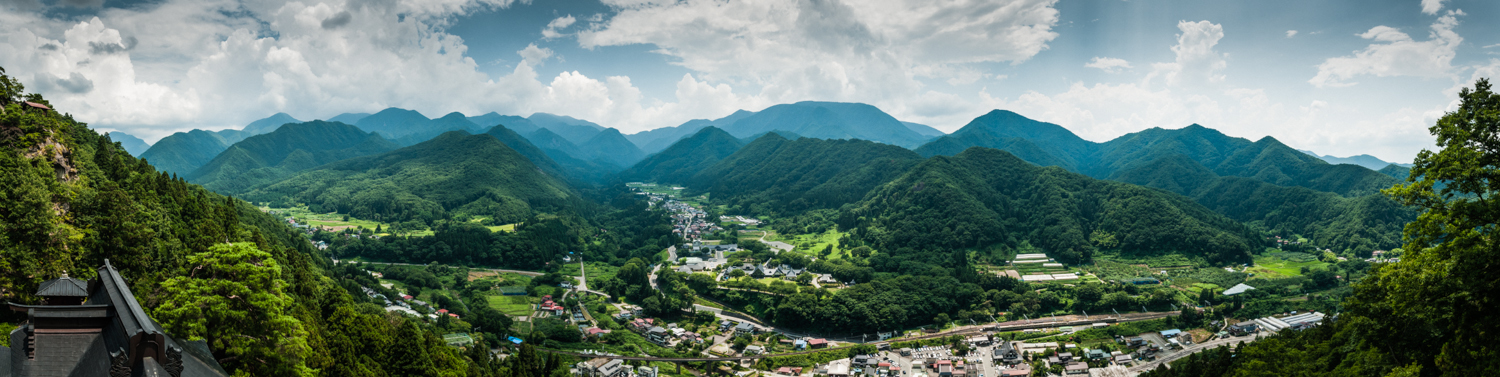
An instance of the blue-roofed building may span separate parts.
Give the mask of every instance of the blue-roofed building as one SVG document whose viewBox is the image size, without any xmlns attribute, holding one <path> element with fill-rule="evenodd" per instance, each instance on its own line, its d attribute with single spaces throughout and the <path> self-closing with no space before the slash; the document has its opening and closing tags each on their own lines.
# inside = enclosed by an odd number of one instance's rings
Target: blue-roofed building
<svg viewBox="0 0 1500 377">
<path fill-rule="evenodd" d="M 1179 329 L 1172 329 L 1168 330 L 1162 331 L 1159 334 L 1165 338 L 1172 338 L 1177 336 L 1183 332 Z"/>
<path fill-rule="evenodd" d="M 800 339 L 795 341 L 794 340 L 794 345 L 795 349 L 800 350 L 806 349 L 807 347 L 807 341 L 805 340 Z"/>
</svg>

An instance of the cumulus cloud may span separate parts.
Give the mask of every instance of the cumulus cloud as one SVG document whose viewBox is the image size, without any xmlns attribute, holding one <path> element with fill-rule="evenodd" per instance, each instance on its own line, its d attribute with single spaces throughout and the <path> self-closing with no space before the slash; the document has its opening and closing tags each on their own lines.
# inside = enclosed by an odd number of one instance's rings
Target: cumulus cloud
<svg viewBox="0 0 1500 377">
<path fill-rule="evenodd" d="M 1222 26 L 1205 20 L 1197 22 L 1180 21 L 1178 27 L 1181 32 L 1178 36 L 1177 44 L 1171 47 L 1176 57 L 1173 62 L 1152 64 L 1153 71 L 1147 78 L 1147 82 L 1156 77 L 1162 77 L 1168 85 L 1190 85 L 1222 82 L 1224 78 L 1221 71 L 1227 67 L 1226 54 L 1217 52 L 1214 48 L 1225 35 Z"/>
<path fill-rule="evenodd" d="M 1286 31 L 1286 36 L 1287 38 L 1291 38 L 1299 34 L 1299 31 L 1295 30 L 1290 30 Z"/>
<path fill-rule="evenodd" d="M 1094 57 L 1089 63 L 1085 64 L 1085 67 L 1099 69 L 1109 73 L 1117 73 L 1124 69 L 1128 69 L 1132 68 L 1128 61 L 1123 59 L 1115 58 Z"/>
<path fill-rule="evenodd" d="M 1316 87 L 1337 87 L 1354 85 L 1351 79 L 1364 75 L 1373 75 L 1379 77 L 1406 76 L 1427 77 L 1447 77 L 1453 75 L 1452 61 L 1463 38 L 1453 30 L 1458 24 L 1457 16 L 1465 15 L 1460 11 L 1450 11 L 1430 26 L 1429 38 L 1425 41 L 1418 41 L 1398 29 L 1386 26 L 1376 26 L 1358 36 L 1375 42 L 1349 56 L 1330 58 L 1318 66 L 1318 74 L 1308 81 Z"/>
<path fill-rule="evenodd" d="M 567 28 L 576 22 L 576 18 L 571 15 L 567 15 L 567 16 L 554 19 L 545 26 L 542 32 L 544 38 L 549 39 L 554 39 L 565 35 L 559 31 L 566 28 Z"/>
<path fill-rule="evenodd" d="M 557 56 L 553 51 L 533 44 L 518 52 L 522 60 L 509 72 L 494 78 L 479 71 L 462 39 L 444 31 L 454 16 L 510 5 L 510 0 L 441 0 L 418 2 L 170 0 L 128 9 L 107 8 L 84 22 L 48 17 L 45 12 L 0 12 L 0 41 L 0 63 L 32 90 L 45 94 L 57 107 L 99 127 L 126 130 L 150 140 L 189 128 L 213 129 L 234 128 L 276 112 L 287 112 L 304 119 L 328 117 L 342 112 L 373 112 L 393 105 L 435 115 L 450 112 L 524 114 L 550 112 L 585 118 L 629 132 L 679 123 L 692 118 L 721 117 L 743 106 L 768 106 L 757 97 L 736 95 L 729 85 L 685 77 L 678 85 L 677 98 L 645 99 L 628 77 L 590 77 L 578 72 L 565 72 L 554 77 L 541 78 L 533 68 Z"/>
<path fill-rule="evenodd" d="M 582 48 L 638 44 L 656 45 L 659 52 L 677 58 L 677 63 L 710 80 L 740 83 L 761 88 L 759 95 L 776 102 L 812 99 L 873 102 L 877 104 L 923 91 L 922 79 L 952 80 L 957 84 L 984 78 L 985 71 L 977 75 L 968 64 L 984 62 L 1023 62 L 1040 53 L 1057 34 L 1052 29 L 1059 19 L 1054 0 L 1017 0 L 1001 2 L 934 2 L 917 0 L 875 0 L 855 3 L 836 0 L 808 0 L 732 1 L 689 0 L 677 2 L 606 0 L 618 13 L 605 22 L 576 34 Z"/>
<path fill-rule="evenodd" d="M 549 48 L 539 48 L 534 42 L 516 53 L 522 56 L 524 62 L 530 65 L 535 66 L 540 65 L 548 59 L 554 56 L 554 51 Z"/>
<path fill-rule="evenodd" d="M 1431 15 L 1434 15 L 1443 8 L 1443 2 L 1446 0 L 1422 0 L 1421 3 L 1423 13 Z"/>
</svg>

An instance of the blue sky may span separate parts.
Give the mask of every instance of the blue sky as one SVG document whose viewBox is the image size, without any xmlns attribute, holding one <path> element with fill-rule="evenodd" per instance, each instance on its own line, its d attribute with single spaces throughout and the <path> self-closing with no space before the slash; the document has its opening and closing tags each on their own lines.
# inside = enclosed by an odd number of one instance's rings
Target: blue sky
<svg viewBox="0 0 1500 377">
<path fill-rule="evenodd" d="M 1095 142 L 1152 127 L 1177 128 L 1196 123 L 1251 140 L 1270 135 L 1294 147 L 1341 156 L 1367 153 L 1391 161 L 1406 161 L 1433 142 L 1425 129 L 1455 103 L 1457 90 L 1479 77 L 1500 76 L 1500 29 L 1490 20 L 1500 13 L 1500 1 L 1323 1 L 1009 0 L 1003 1 L 827 0 L 664 1 L 362 0 L 170 0 L 131 2 L 107 0 L 0 0 L 0 66 L 65 110 L 101 129 L 128 131 L 151 141 L 179 130 L 236 128 L 279 111 L 306 120 L 403 106 L 436 117 L 456 110 L 472 116 L 492 111 L 518 115 L 547 112 L 583 118 L 630 133 L 801 100 L 866 102 L 899 118 L 951 131 L 991 109 L 1005 109 L 1064 126 Z"/>
</svg>

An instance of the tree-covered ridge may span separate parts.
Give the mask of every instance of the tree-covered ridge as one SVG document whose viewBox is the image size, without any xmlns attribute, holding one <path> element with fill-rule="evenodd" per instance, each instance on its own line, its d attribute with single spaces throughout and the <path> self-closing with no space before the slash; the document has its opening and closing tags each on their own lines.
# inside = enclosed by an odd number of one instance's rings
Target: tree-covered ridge
<svg viewBox="0 0 1500 377">
<path fill-rule="evenodd" d="M 937 251 L 1014 247 L 1026 241 L 1069 263 L 1087 262 L 1099 249 L 1146 255 L 1177 253 L 1211 262 L 1248 262 L 1250 250 L 1260 244 L 1258 235 L 1247 227 L 1177 195 L 1129 184 L 1098 180 L 1057 168 L 1033 166 L 1003 151 L 985 148 L 973 148 L 953 157 L 934 157 L 919 164 L 898 178 L 879 187 L 839 220 L 841 228 L 857 228 L 854 232 L 868 242 L 898 258 L 922 259 L 943 258 Z"/>
<path fill-rule="evenodd" d="M 137 156 L 147 150 L 150 146 L 141 139 L 133 135 L 118 131 L 113 131 L 106 134 L 112 139 L 112 140 L 121 144 L 121 147 L 129 153 Z"/>
<path fill-rule="evenodd" d="M 1080 167 L 1089 163 L 1089 155 L 1093 153 L 1094 144 L 1055 124 L 1036 121 L 1007 110 L 995 110 L 976 118 L 959 130 L 949 135 L 939 137 L 915 149 L 922 156 L 928 157 L 941 155 L 948 156 L 956 155 L 971 147 L 980 146 L 1008 151 L 1027 161 L 1044 166 L 1060 166 L 1073 171 L 1079 171 Z"/>
<path fill-rule="evenodd" d="M 917 149 L 923 156 L 954 155 L 969 147 L 980 146 L 1009 151 L 1027 161 L 1044 166 L 1059 166 L 1097 178 L 1114 179 L 1121 175 L 1141 174 L 1134 171 L 1163 158 L 1182 156 L 1204 166 L 1216 175 L 1251 178 L 1282 186 L 1298 186 L 1350 196 L 1371 194 L 1396 183 L 1394 179 L 1356 165 L 1334 165 L 1289 147 L 1270 137 L 1255 141 L 1229 136 L 1196 124 L 1173 130 L 1154 128 L 1125 135 L 1103 143 L 1089 142 L 1054 124 L 1036 121 L 1008 111 L 995 110 L 974 120 L 958 131 L 930 142 Z"/>
<path fill-rule="evenodd" d="M 916 153 L 897 146 L 862 140 L 828 140 L 808 138 L 789 140 L 776 133 L 768 133 L 695 175 L 687 183 L 694 190 L 712 192 L 716 198 L 726 199 L 731 206 L 757 213 L 772 212 L 799 213 L 810 209 L 838 207 L 858 200 L 876 186 L 892 179 L 921 158 Z"/>
<path fill-rule="evenodd" d="M 634 181 L 679 183 L 688 181 L 692 176 L 739 150 L 743 145 L 740 141 L 721 129 L 712 126 L 702 128 L 696 133 L 686 138 L 679 140 L 660 152 L 650 156 L 620 174 L 623 179 Z"/>
<path fill-rule="evenodd" d="M 1405 228 L 1405 250 L 1398 263 L 1378 264 L 1343 302 L 1343 310 L 1332 322 L 1306 331 L 1285 330 L 1277 336 L 1238 347 L 1233 357 L 1196 357 L 1175 362 L 1171 369 L 1160 368 L 1145 375 L 1151 377 L 1192 376 L 1317 375 L 1450 376 L 1489 375 L 1500 369 L 1500 349 L 1492 337 L 1500 328 L 1492 313 L 1500 297 L 1494 273 L 1500 254 L 1500 245 L 1494 236 L 1500 217 L 1500 206 L 1493 194 L 1500 191 L 1500 142 L 1500 95 L 1495 95 L 1488 80 L 1481 79 L 1471 88 L 1462 89 L 1458 108 L 1444 115 L 1428 130 L 1437 137 L 1438 151 L 1421 150 L 1414 162 L 1408 183 L 1384 191 L 1404 204 L 1420 208 L 1424 212 Z"/>
<path fill-rule="evenodd" d="M 488 216 L 498 221 L 512 222 L 527 218 L 535 207 L 552 208 L 577 198 L 576 193 L 558 178 L 546 175 L 522 155 L 490 135 L 470 135 L 461 131 L 454 131 L 417 145 L 382 154 L 345 160 L 306 171 L 282 181 L 249 190 L 243 197 L 252 201 L 278 204 L 303 203 L 318 212 L 337 212 L 378 221 L 400 221 L 419 220 L 429 222 L 446 219 L 449 211 L 460 211 L 474 215 Z"/>
<path fill-rule="evenodd" d="M 7 302 L 36 303 L 37 284 L 65 272 L 85 280 L 107 259 L 120 270 L 149 314 L 178 337 L 208 340 L 214 358 L 235 375 L 297 375 L 359 376 L 396 374 L 391 365 L 424 365 L 428 368 L 403 375 L 495 375 L 476 372 L 456 349 L 444 346 L 424 323 L 387 315 L 378 307 L 363 303 L 323 273 L 323 258 L 297 233 L 245 203 L 221 196 L 161 172 L 67 115 L 26 106 L 19 101 L 48 104 L 40 95 L 22 95 L 23 87 L 0 71 L 0 182 L 6 188 L 0 191 L 0 294 Z M 25 319 L 25 313 L 0 312 L 0 322 L 15 323 Z M 197 304 L 210 304 L 213 316 L 190 313 Z M 263 297 L 253 300 L 237 300 L 246 288 Z"/>
<path fill-rule="evenodd" d="M 774 131 L 785 131 L 806 137 L 825 139 L 860 139 L 912 148 L 921 144 L 929 138 L 912 130 L 895 118 L 871 105 L 859 103 L 804 101 L 791 104 L 776 105 L 736 120 L 729 124 L 716 124 L 728 132 L 739 137 L 747 137 Z"/>
<path fill-rule="evenodd" d="M 286 124 L 272 132 L 247 138 L 231 146 L 207 164 L 184 177 L 189 181 L 214 191 L 227 194 L 238 194 L 252 187 L 277 181 L 298 172 L 340 160 L 386 152 L 398 148 L 395 144 L 373 133 L 367 133 L 353 126 L 337 122 L 311 121 L 312 122 Z"/>
<path fill-rule="evenodd" d="M 621 168 L 632 166 L 643 159 L 645 155 L 637 146 L 628 140 L 617 129 L 609 128 L 599 132 L 579 146 L 582 150 L 586 151 L 588 159 L 617 166 Z"/>
<path fill-rule="evenodd" d="M 497 124 L 484 133 L 496 138 L 508 147 L 519 153 L 545 173 L 561 179 L 565 179 L 570 177 L 564 173 L 564 168 L 556 161 L 546 155 L 543 151 L 517 132 L 502 124 Z"/>
<path fill-rule="evenodd" d="M 210 161 L 229 146 L 243 139 L 248 135 L 238 130 L 225 130 L 214 132 L 195 129 L 187 132 L 178 132 L 163 138 L 138 156 L 148 161 L 160 171 L 172 174 L 185 175 L 192 172 Z"/>
</svg>

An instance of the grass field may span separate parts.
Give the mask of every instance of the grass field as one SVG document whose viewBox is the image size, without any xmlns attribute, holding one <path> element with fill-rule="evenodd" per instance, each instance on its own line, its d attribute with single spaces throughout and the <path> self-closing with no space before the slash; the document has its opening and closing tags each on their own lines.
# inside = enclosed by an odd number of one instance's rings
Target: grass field
<svg viewBox="0 0 1500 377">
<path fill-rule="evenodd" d="M 527 316 L 531 314 L 532 310 L 532 298 L 525 296 L 502 296 L 496 295 L 486 297 L 490 307 L 510 316 Z"/>
<path fill-rule="evenodd" d="M 335 230 L 341 230 L 345 228 L 360 228 L 373 230 L 378 226 L 389 229 L 390 224 L 358 219 L 350 217 L 348 221 L 344 220 L 345 215 L 336 213 L 313 213 L 305 206 L 293 208 L 280 208 L 260 207 L 262 211 L 273 211 L 277 212 L 276 216 L 280 218 L 293 217 L 306 224 L 317 227 L 329 227 Z"/>
<path fill-rule="evenodd" d="M 589 281 L 600 282 L 614 277 L 619 269 L 618 267 L 599 262 L 587 262 L 587 276 Z M 579 267 L 579 263 L 569 263 L 562 266 L 558 271 L 559 273 L 570 276 L 580 276 Z"/>
<path fill-rule="evenodd" d="M 1259 278 L 1272 278 L 1297 276 L 1301 275 L 1301 267 L 1307 267 L 1313 270 L 1326 269 L 1329 264 L 1321 261 L 1302 261 L 1286 260 L 1273 255 L 1261 255 L 1254 259 L 1255 265 L 1246 270 Z"/>
<path fill-rule="evenodd" d="M 831 229 L 823 234 L 808 234 L 798 235 L 782 238 L 790 238 L 790 241 L 784 241 L 797 247 L 794 250 L 810 256 L 816 256 L 825 247 L 832 245 L 838 249 L 838 240 L 846 234 L 835 229 Z M 829 260 L 840 259 L 842 253 L 833 253 L 828 256 Z"/>
</svg>

